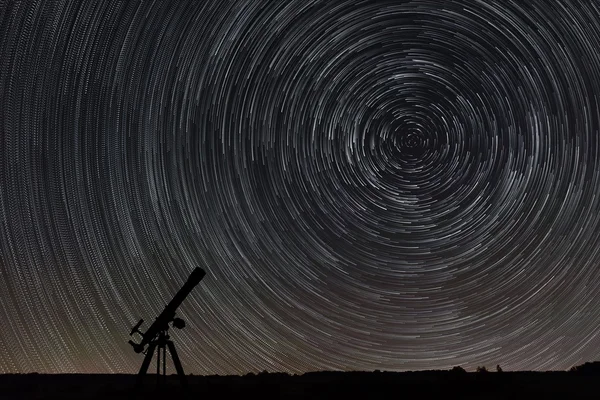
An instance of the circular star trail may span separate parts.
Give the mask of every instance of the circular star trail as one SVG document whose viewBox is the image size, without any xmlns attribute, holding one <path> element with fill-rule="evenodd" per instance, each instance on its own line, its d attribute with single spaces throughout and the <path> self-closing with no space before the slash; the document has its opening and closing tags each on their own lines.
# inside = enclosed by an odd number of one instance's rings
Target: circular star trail
<svg viewBox="0 0 600 400">
<path fill-rule="evenodd" d="M 129 328 L 143 317 L 146 329 L 197 265 L 208 274 L 182 305 L 178 314 L 187 320 L 186 329 L 172 333 L 187 372 L 198 374 L 240 374 L 265 370 L 295 373 L 317 370 L 411 370 L 499 364 L 508 370 L 564 369 L 600 356 L 600 202 L 599 127 L 600 115 L 600 7 L 590 1 L 377 1 L 237 1 L 117 2 L 2 2 L 0 15 L 0 372 L 136 372 L 142 360 L 127 344 Z"/>
</svg>

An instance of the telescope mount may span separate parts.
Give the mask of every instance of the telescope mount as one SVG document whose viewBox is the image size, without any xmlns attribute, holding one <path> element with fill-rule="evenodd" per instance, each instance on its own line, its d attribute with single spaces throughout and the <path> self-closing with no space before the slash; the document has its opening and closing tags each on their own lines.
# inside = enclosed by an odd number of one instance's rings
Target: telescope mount
<svg viewBox="0 0 600 400">
<path fill-rule="evenodd" d="M 183 387 L 187 387 L 187 380 L 177 352 L 174 343 L 168 334 L 168 325 L 165 329 L 160 330 L 156 336 L 148 342 L 148 347 L 143 353 L 145 357 L 138 373 L 137 387 L 140 387 L 150 365 L 155 352 L 157 353 L 156 376 L 157 374 L 157 387 L 166 382 L 166 360 L 167 356 L 166 352 L 167 346 L 179 378 L 180 382 Z M 181 329 L 186 323 L 181 319 L 175 318 L 172 325 Z M 135 333 L 143 334 L 138 329 L 143 321 L 142 319 L 132 330 L 131 336 Z"/>
<path fill-rule="evenodd" d="M 166 382 L 166 349 L 168 348 L 181 383 L 183 387 L 187 387 L 187 380 L 173 342 L 168 335 L 169 324 L 178 329 L 183 329 L 186 325 L 184 320 L 175 316 L 178 308 L 196 285 L 202 280 L 205 275 L 205 271 L 200 268 L 195 268 L 183 286 L 166 306 L 162 312 L 145 332 L 141 332 L 139 328 L 143 322 L 143 318 L 131 329 L 130 337 L 137 333 L 141 336 L 141 340 L 138 344 L 132 340 L 128 340 L 135 352 L 146 354 L 138 374 L 136 388 L 140 387 L 143 379 L 146 374 L 155 352 L 157 352 L 157 387 Z"/>
</svg>

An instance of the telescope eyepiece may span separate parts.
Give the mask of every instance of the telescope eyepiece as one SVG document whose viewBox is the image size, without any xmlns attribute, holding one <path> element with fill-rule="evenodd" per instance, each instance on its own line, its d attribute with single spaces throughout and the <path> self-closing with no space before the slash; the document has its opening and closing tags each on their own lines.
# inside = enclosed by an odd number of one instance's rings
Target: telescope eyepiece
<svg viewBox="0 0 600 400">
<path fill-rule="evenodd" d="M 142 319 L 140 319 L 140 320 L 132 329 L 130 333 L 130 336 L 132 336 L 136 333 L 138 333 L 142 334 L 140 330 L 139 329 L 144 320 Z"/>
</svg>

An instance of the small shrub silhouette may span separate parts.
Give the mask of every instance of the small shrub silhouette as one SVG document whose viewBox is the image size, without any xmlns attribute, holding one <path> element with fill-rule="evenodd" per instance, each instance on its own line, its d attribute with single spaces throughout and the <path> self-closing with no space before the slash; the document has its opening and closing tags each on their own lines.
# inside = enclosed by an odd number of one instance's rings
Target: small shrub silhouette
<svg viewBox="0 0 600 400">
<path fill-rule="evenodd" d="M 456 366 L 452 368 L 451 372 L 457 374 L 465 374 L 468 372 L 465 369 L 460 366 Z"/>
<path fill-rule="evenodd" d="M 569 371 L 569 372 L 574 373 L 581 375 L 600 375 L 600 362 L 596 361 L 597 362 L 587 362 L 581 365 L 575 366 L 572 367 Z"/>
<path fill-rule="evenodd" d="M 488 371 L 486 367 L 484 366 L 479 366 L 476 368 L 476 372 L 481 373 L 487 373 Z"/>
<path fill-rule="evenodd" d="M 496 371 L 500 373 L 503 372 L 502 368 L 499 366 L 501 365 L 497 365 L 496 367 Z"/>
</svg>

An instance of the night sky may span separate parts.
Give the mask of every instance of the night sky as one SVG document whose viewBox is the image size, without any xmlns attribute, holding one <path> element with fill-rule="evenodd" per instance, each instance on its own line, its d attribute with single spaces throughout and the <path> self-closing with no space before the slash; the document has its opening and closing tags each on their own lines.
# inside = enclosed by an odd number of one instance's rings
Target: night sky
<svg viewBox="0 0 600 400">
<path fill-rule="evenodd" d="M 501 365 L 504 370 L 560 370 L 600 358 L 600 8 L 597 1 L 466 1 L 210 0 L 200 1 L 0 1 L 0 372 L 81 373 L 136 373 L 143 358 L 128 345 L 130 327 L 144 317 L 146 329 L 197 266 L 208 273 L 178 310 L 188 327 L 171 333 L 187 374 L 241 374 L 266 370 L 296 373 L 319 370 L 410 370 Z"/>
</svg>

